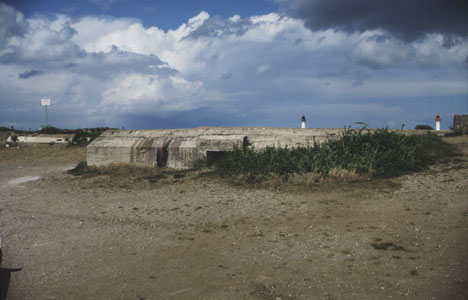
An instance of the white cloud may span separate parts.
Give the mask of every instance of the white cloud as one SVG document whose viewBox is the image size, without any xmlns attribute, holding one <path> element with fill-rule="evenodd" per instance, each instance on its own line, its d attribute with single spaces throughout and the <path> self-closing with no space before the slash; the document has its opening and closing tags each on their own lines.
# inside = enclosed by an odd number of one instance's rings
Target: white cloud
<svg viewBox="0 0 468 300">
<path fill-rule="evenodd" d="M 91 16 L 87 17 L 84 17 L 72 23 L 72 27 L 76 30 L 76 33 L 71 40 L 87 52 L 94 52 L 105 51 L 99 47 L 100 39 L 109 35 L 115 32 L 121 32 L 127 29 L 130 25 L 135 23 L 137 21 L 135 20 L 125 18 L 119 19 L 104 17 L 100 17 Z M 105 50 L 106 52 L 110 50 L 110 48 Z"/>
<path fill-rule="evenodd" d="M 411 48 L 402 42 L 385 38 L 381 41 L 379 40 L 378 37 L 373 37 L 367 38 L 359 42 L 353 50 L 352 56 L 359 63 L 372 68 L 383 68 L 394 65 L 409 59 L 411 52 Z"/>
<path fill-rule="evenodd" d="M 23 15 L 8 6 L 0 4 L 0 37 L 0 80 L 4 83 L 0 88 L 0 95 L 8 95 L 8 99 L 39 99 L 45 95 L 58 99 L 65 119 L 77 118 L 76 126 L 93 126 L 85 122 L 113 122 L 125 117 L 151 114 L 158 117 L 209 107 L 215 111 L 261 122 L 254 112 L 281 104 L 282 111 L 289 109 L 296 114 L 296 108 L 312 102 L 326 114 L 332 116 L 333 106 L 338 111 L 348 108 L 326 103 L 343 102 L 381 100 L 410 97 L 414 98 L 456 96 L 468 96 L 465 84 L 468 76 L 463 64 L 468 55 L 468 39 L 460 39 L 450 46 L 444 45 L 444 36 L 431 35 L 420 41 L 406 43 L 387 37 L 381 30 L 349 34 L 333 30 L 311 31 L 305 27 L 303 21 L 273 13 L 265 15 L 242 18 L 236 15 L 226 20 L 211 17 L 207 12 L 201 12 L 174 30 L 165 31 L 157 27 L 144 27 L 137 19 L 90 16 L 74 19 L 65 15 L 24 19 Z M 12 107 L 23 100 L 12 100 L 7 106 Z M 352 106 L 359 110 L 363 106 Z"/>
<path fill-rule="evenodd" d="M 190 82 L 180 77 L 176 76 L 163 77 L 156 75 L 128 74 L 114 78 L 109 86 L 103 93 L 103 100 L 100 104 L 103 110 L 107 110 L 111 108 L 115 111 L 129 113 L 147 113 L 149 109 L 156 114 L 169 111 L 194 109 L 200 104 L 193 99 L 202 96 L 204 91 L 202 82 Z"/>
<path fill-rule="evenodd" d="M 230 23 L 231 22 L 234 23 L 238 22 L 241 18 L 239 15 L 235 15 L 229 18 Z"/>
</svg>

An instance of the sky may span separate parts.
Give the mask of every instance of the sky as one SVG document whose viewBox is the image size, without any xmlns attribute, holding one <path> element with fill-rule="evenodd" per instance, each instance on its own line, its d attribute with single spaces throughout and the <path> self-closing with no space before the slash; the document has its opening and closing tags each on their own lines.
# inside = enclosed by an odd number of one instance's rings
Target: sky
<svg viewBox="0 0 468 300">
<path fill-rule="evenodd" d="M 307 126 L 318 128 L 356 126 L 355 122 L 365 122 L 369 127 L 413 129 L 418 123 L 434 126 L 436 113 L 440 112 L 442 130 L 452 126 L 454 114 L 468 114 L 468 1 L 464 0 L 327 0 L 88 0 L 72 1 L 58 0 L 0 1 L 0 125 L 27 130 L 45 125 L 45 107 L 41 106 L 41 99 L 49 97 L 48 125 L 64 128 L 107 127 L 131 129 L 188 128 L 200 126 L 244 126 L 299 127 L 302 115 L 307 118 Z"/>
</svg>

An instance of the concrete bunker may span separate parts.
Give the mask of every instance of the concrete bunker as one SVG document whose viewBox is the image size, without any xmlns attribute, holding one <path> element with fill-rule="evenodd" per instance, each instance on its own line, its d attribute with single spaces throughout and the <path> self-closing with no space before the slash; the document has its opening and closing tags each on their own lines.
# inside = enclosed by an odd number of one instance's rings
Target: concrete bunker
<svg viewBox="0 0 468 300">
<path fill-rule="evenodd" d="M 344 129 L 308 128 L 301 129 L 295 128 L 240 127 L 200 127 L 191 129 L 132 130 L 108 130 L 87 146 L 87 161 L 88 165 L 100 166 L 112 163 L 129 163 L 152 167 L 164 167 L 176 169 L 191 169 L 198 159 L 205 158 L 210 163 L 222 157 L 236 146 L 240 148 L 250 146 L 255 150 L 261 150 L 269 146 L 280 147 L 294 147 L 300 145 L 313 145 L 314 141 L 319 143 L 340 137 Z M 397 130 L 402 134 L 425 134 L 425 131 L 415 130 Z"/>
</svg>

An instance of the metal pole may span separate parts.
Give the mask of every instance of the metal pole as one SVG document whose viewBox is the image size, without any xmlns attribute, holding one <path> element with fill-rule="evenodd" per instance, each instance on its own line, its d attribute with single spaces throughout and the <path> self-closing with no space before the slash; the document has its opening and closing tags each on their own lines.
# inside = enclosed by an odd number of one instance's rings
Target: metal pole
<svg viewBox="0 0 468 300">
<path fill-rule="evenodd" d="M 46 120 L 45 127 L 48 127 L 48 111 L 47 107 L 48 107 L 46 104 L 45 108 L 46 112 Z"/>
</svg>

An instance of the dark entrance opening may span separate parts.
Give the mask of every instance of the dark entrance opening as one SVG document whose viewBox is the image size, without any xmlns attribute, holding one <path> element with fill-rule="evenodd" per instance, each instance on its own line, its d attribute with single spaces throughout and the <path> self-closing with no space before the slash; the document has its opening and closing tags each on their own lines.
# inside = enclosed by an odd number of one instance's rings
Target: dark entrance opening
<svg viewBox="0 0 468 300">
<path fill-rule="evenodd" d="M 167 146 L 163 146 L 157 150 L 156 161 L 157 168 L 158 167 L 165 167 L 167 163 L 168 155 L 168 151 Z"/>
</svg>

